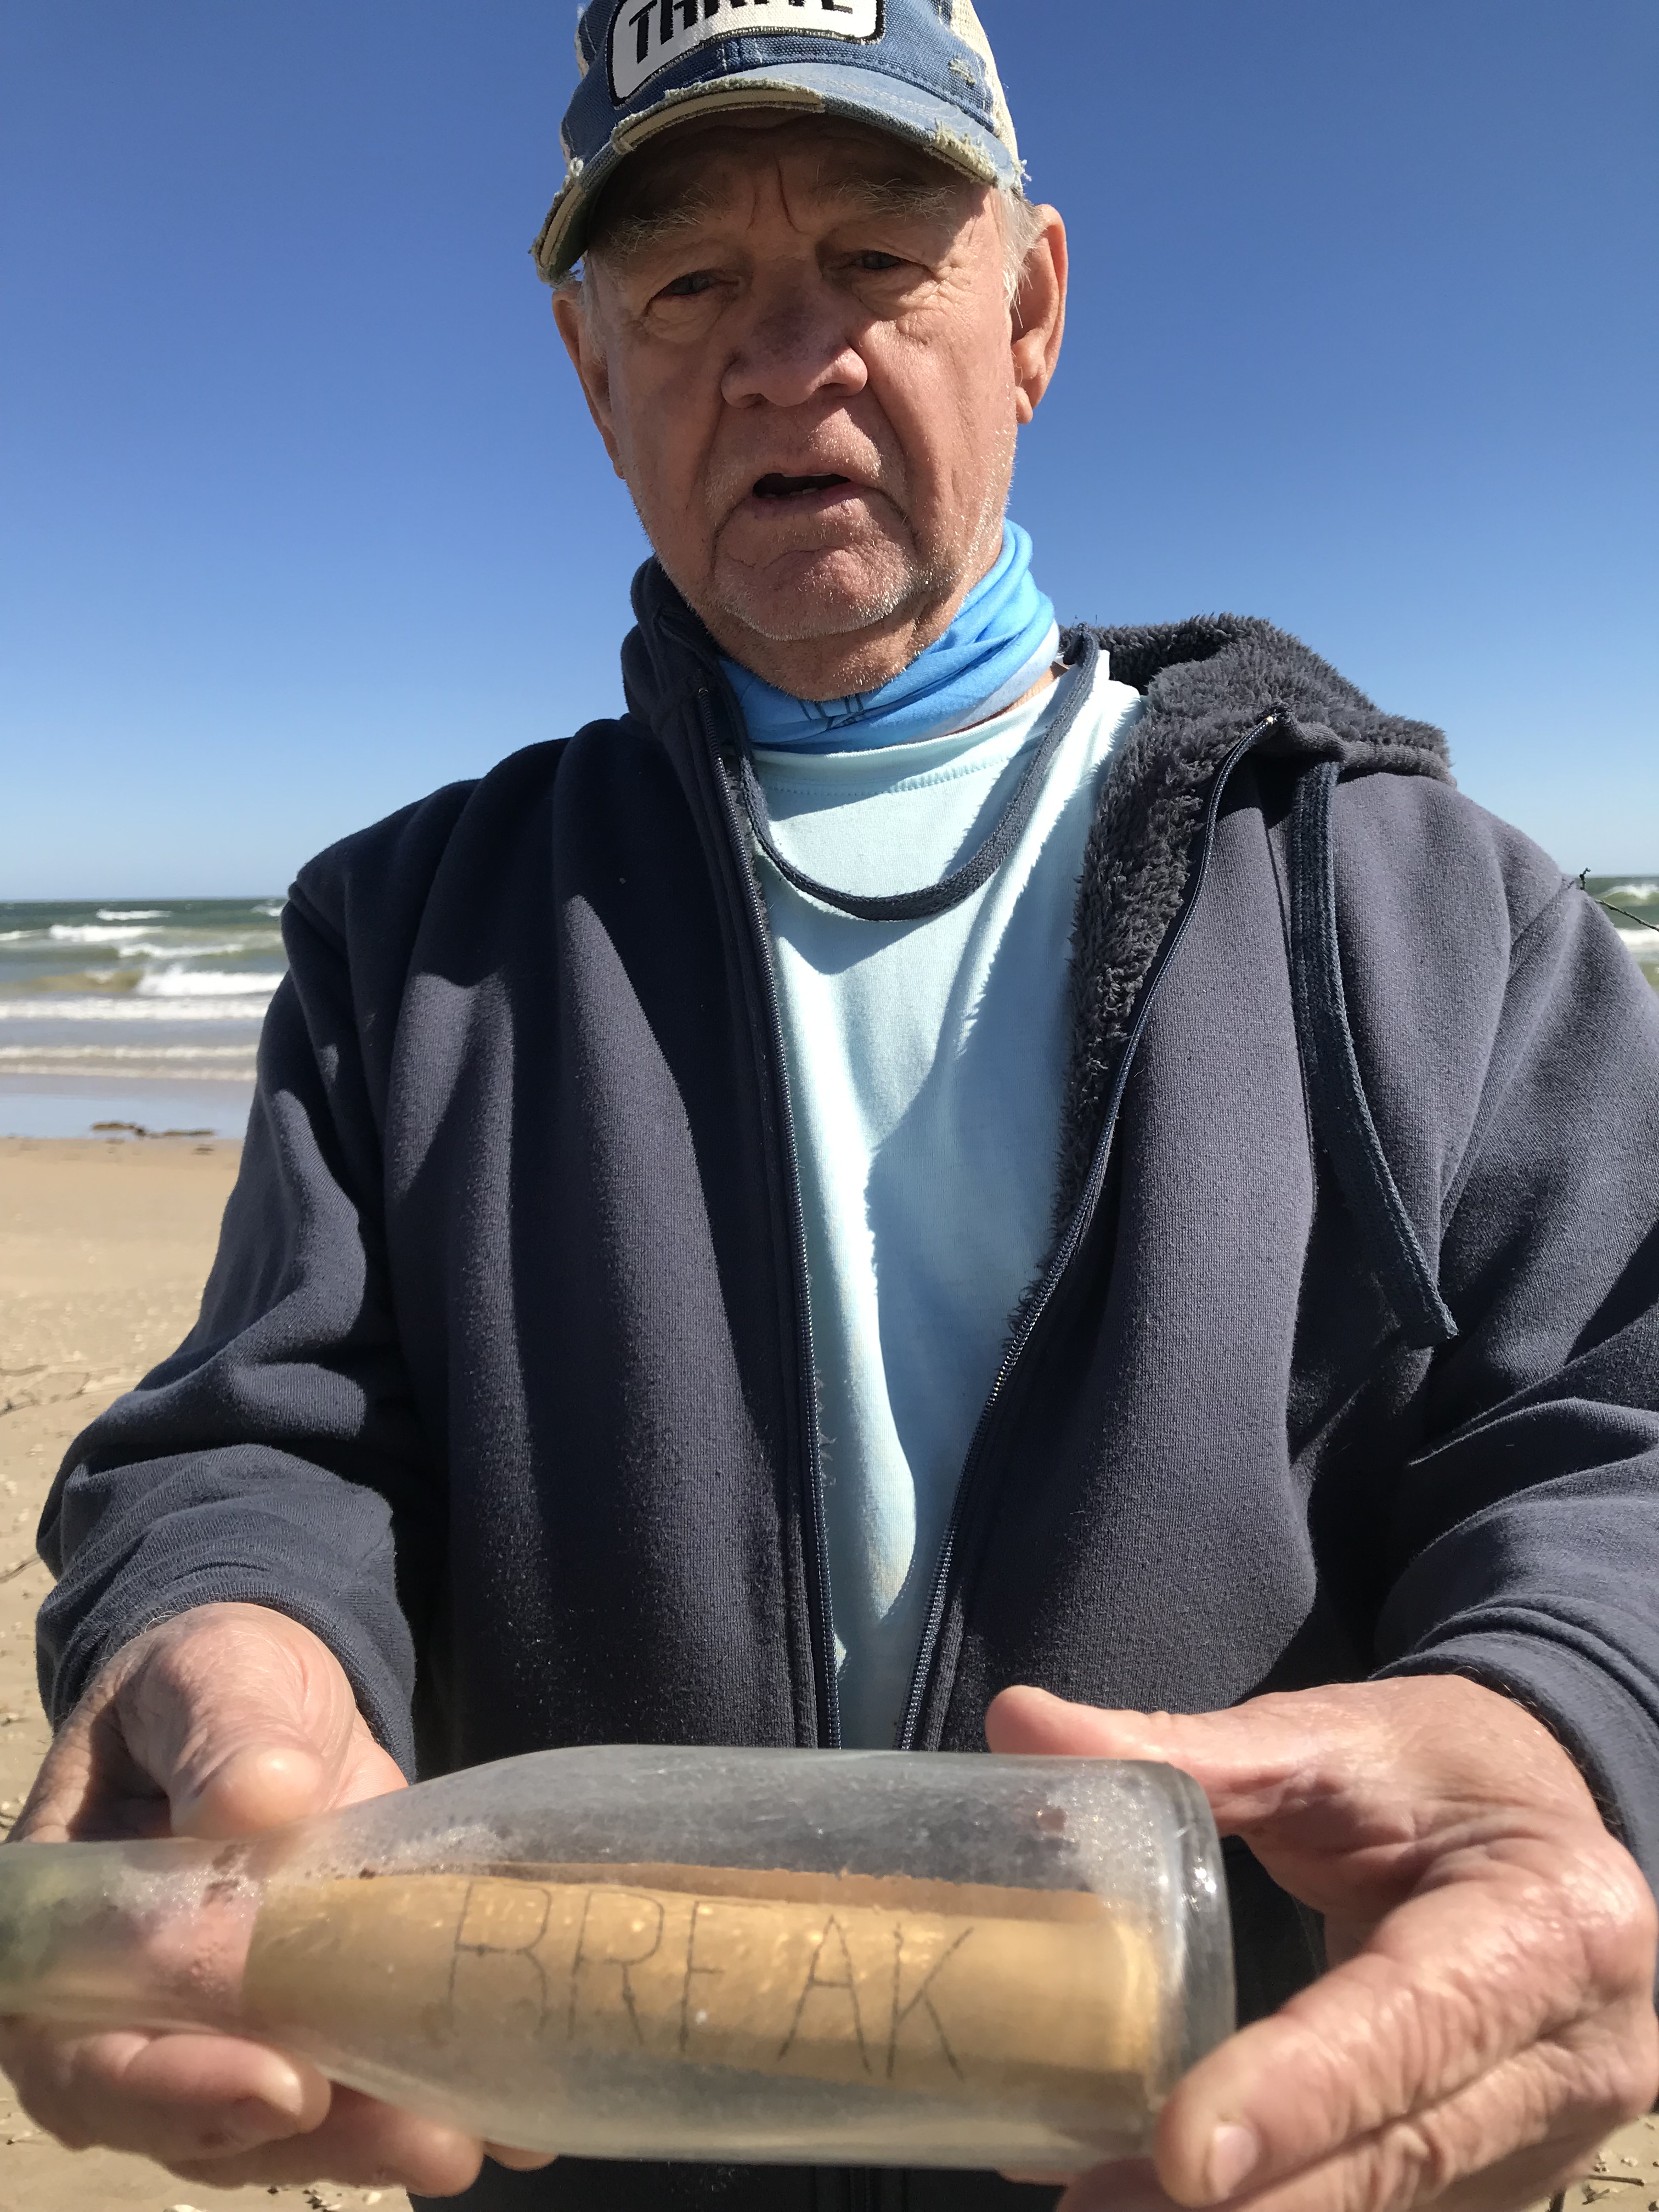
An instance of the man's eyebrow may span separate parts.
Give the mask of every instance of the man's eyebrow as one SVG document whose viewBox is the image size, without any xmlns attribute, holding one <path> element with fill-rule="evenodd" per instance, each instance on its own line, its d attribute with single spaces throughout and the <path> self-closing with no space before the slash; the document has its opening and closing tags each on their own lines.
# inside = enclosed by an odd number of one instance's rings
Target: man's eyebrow
<svg viewBox="0 0 1659 2212">
<path fill-rule="evenodd" d="M 731 195 L 714 192 L 691 181 L 678 191 L 666 177 L 656 179 L 646 204 L 602 212 L 587 250 L 620 261 L 645 254 L 693 230 L 726 205 Z M 820 179 L 822 198 L 847 205 L 852 212 L 869 216 L 944 218 L 956 207 L 962 196 L 951 179 L 898 174 L 883 177 L 850 173 Z"/>
<path fill-rule="evenodd" d="M 722 204 L 718 197 L 691 185 L 686 190 L 656 204 L 611 211 L 602 209 L 586 251 L 616 259 L 629 259 L 696 228 Z"/>
<path fill-rule="evenodd" d="M 850 202 L 859 212 L 877 216 L 946 216 L 961 204 L 963 195 L 953 181 L 901 174 L 882 179 L 853 174 L 829 185 L 829 196 Z"/>
</svg>

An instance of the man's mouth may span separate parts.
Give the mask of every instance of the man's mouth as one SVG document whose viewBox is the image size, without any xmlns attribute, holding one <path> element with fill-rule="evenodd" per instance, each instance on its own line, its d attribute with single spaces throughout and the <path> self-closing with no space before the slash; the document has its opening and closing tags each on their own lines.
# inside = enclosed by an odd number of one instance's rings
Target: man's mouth
<svg viewBox="0 0 1659 2212">
<path fill-rule="evenodd" d="M 782 501 L 803 498 L 850 484 L 850 479 L 838 474 L 795 476 L 771 473 L 757 480 L 753 487 L 753 496 L 760 499 Z"/>
</svg>

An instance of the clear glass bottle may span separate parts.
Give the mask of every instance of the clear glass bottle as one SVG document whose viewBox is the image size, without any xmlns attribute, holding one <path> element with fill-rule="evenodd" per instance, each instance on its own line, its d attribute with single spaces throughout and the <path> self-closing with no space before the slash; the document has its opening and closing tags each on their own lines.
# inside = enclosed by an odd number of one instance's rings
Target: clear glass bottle
<svg viewBox="0 0 1659 2212">
<path fill-rule="evenodd" d="M 553 1751 L 466 1771 L 242 1842 L 25 1845 L 0 1852 L 0 2010 L 76 2022 L 232 2029 L 304 2054 L 334 2080 L 512 2146 L 597 2157 L 1070 2170 L 1145 2149 L 1157 2112 L 1179 2075 L 1232 2028 L 1232 1958 L 1219 1849 L 1205 1798 L 1186 1776 L 1155 1765 L 1038 1758 L 623 1747 Z"/>
</svg>

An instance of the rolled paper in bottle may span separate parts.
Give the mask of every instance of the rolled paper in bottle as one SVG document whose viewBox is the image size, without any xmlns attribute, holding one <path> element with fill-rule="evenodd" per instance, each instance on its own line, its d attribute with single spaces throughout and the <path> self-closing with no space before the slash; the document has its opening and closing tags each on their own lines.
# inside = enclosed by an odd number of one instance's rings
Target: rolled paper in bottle
<svg viewBox="0 0 1659 2212">
<path fill-rule="evenodd" d="M 383 2047 L 387 2037 L 465 2052 L 475 2067 L 495 2048 L 513 2068 L 533 2048 L 553 2070 L 569 2059 L 641 2060 L 960 2100 L 1013 2099 L 1091 2110 L 1098 2120 L 1139 2125 L 1162 2032 L 1160 1966 L 1151 1936 L 1087 1892 L 1022 1890 L 908 1880 L 661 1866 L 404 1875 L 272 1885 L 259 1906 L 247 1957 L 241 2006 L 249 2030 L 277 2035 L 289 2022 L 325 2020 L 334 2045 Z"/>
</svg>

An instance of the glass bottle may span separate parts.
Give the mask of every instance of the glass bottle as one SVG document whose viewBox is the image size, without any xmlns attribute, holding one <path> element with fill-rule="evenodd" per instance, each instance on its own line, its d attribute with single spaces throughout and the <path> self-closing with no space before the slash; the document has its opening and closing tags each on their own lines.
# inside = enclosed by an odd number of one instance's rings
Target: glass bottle
<svg viewBox="0 0 1659 2212">
<path fill-rule="evenodd" d="M 90 2024 L 226 2029 L 302 2053 L 334 2080 L 507 2145 L 592 2157 L 1072 2170 L 1145 2150 L 1158 2110 L 1180 2074 L 1232 2028 L 1233 1966 L 1220 1850 L 1205 1798 L 1188 1777 L 1154 1765 L 1045 1758 L 620 1747 L 556 1750 L 468 1771 L 240 1842 L 26 1844 L 0 1852 L 0 2010 Z"/>
</svg>

